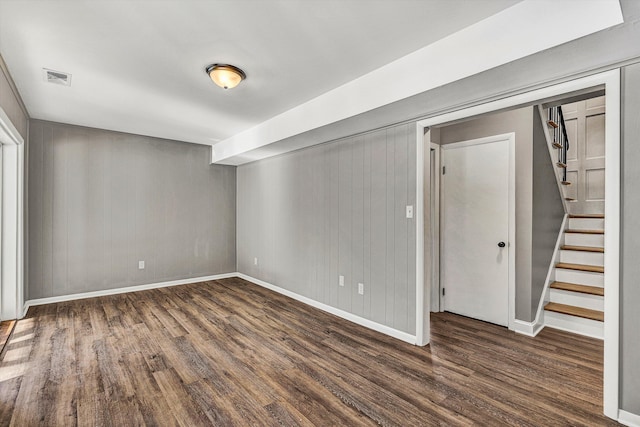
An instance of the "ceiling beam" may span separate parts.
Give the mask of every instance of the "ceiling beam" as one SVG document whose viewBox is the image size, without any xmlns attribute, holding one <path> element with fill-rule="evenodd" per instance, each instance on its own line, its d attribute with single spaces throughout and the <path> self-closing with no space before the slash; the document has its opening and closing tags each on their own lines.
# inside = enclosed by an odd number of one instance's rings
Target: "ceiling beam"
<svg viewBox="0 0 640 427">
<path fill-rule="evenodd" d="M 616 25 L 623 22 L 622 12 L 618 0 L 597 0 L 577 3 L 572 1 L 544 0 L 525 0 L 488 18 L 386 65 L 214 145 L 211 154 L 211 163 L 240 164 L 234 157 L 248 157 L 254 160 L 267 157 L 269 150 L 261 150 L 261 156 L 245 156 L 250 152 L 293 136 L 337 122 L 513 61 Z"/>
</svg>

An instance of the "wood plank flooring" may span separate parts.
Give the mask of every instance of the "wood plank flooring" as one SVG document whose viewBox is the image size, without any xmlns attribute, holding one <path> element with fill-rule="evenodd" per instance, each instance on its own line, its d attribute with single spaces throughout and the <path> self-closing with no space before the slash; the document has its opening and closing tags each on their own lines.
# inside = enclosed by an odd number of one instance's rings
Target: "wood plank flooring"
<svg viewBox="0 0 640 427">
<path fill-rule="evenodd" d="M 0 424 L 17 426 L 132 425 L 302 426 L 441 425 L 597 426 L 618 425 L 602 416 L 602 342 L 546 328 L 536 339 L 514 334 L 501 327 L 446 313 L 432 315 L 432 344 L 422 349 L 371 331 L 239 279 L 224 280 L 33 307 L 26 318 L 18 322 L 0 366 Z"/>
<path fill-rule="evenodd" d="M 0 322 L 0 358 L 3 353 L 6 344 L 11 334 L 16 323 L 16 320 L 9 320 Z"/>
</svg>

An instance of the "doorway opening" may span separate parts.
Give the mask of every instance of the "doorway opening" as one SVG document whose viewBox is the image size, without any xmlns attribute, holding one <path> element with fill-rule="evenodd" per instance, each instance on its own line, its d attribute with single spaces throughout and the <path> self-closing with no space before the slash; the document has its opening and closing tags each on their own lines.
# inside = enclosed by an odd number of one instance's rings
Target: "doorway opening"
<svg viewBox="0 0 640 427">
<path fill-rule="evenodd" d="M 418 157 L 417 161 L 418 181 L 418 206 L 424 206 L 423 221 L 417 221 L 417 233 L 421 259 L 417 258 L 418 279 L 416 291 L 419 303 L 425 301 L 418 313 L 418 330 L 417 343 L 423 345 L 429 342 L 428 311 L 436 306 L 440 311 L 447 307 L 441 298 L 441 293 L 434 291 L 442 280 L 442 269 L 439 276 L 434 270 L 434 253 L 440 249 L 434 242 L 436 228 L 433 223 L 438 220 L 432 205 L 443 199 L 432 191 L 432 169 L 434 162 L 428 153 L 433 132 L 446 125 L 456 124 L 487 115 L 527 107 L 542 120 L 548 113 L 541 108 L 559 102 L 565 104 L 573 99 L 594 99 L 594 94 L 607 94 L 604 100 L 606 111 L 604 131 L 604 192 L 606 196 L 602 221 L 606 232 L 603 239 L 603 267 L 607 273 L 603 280 L 603 287 L 606 298 L 604 302 L 604 325 L 603 329 L 604 345 L 604 414 L 611 418 L 617 418 L 618 407 L 619 303 L 619 291 L 618 287 L 619 267 L 617 262 L 619 254 L 620 170 L 620 81 L 619 69 L 524 93 L 507 98 L 422 120 L 417 124 L 418 140 Z M 535 322 L 522 322 L 512 318 L 514 326 L 509 328 L 519 332 L 534 335 L 538 326 Z M 571 200 L 564 193 L 562 180 L 558 180 L 556 193 L 561 194 L 563 206 Z M 546 158 L 550 165 L 553 154 L 550 150 Z M 439 294 L 438 304 L 429 300 Z M 529 298 L 531 312 L 535 311 L 534 305 Z M 530 206 L 529 215 L 533 215 L 534 206 Z M 444 214 L 440 208 L 440 224 Z M 569 218 L 562 225 L 565 229 Z M 564 213 L 568 216 L 570 212 L 565 209 Z M 523 273 L 518 269 L 516 276 Z M 544 297 L 539 295 L 541 303 Z"/>
<path fill-rule="evenodd" d="M 9 119 L 4 110 L 0 107 L 0 144 L 2 152 L 0 172 L 1 178 L 0 187 L 1 191 L 0 202 L 0 223 L 1 227 L 0 240 L 0 320 L 11 320 L 23 317 L 23 218 L 23 205 L 24 147 L 24 140 Z"/>
<path fill-rule="evenodd" d="M 441 309 L 469 317 L 512 328 L 511 320 L 515 304 L 515 183 L 514 164 L 515 132 L 441 145 L 440 196 L 440 275 L 439 290 Z"/>
</svg>

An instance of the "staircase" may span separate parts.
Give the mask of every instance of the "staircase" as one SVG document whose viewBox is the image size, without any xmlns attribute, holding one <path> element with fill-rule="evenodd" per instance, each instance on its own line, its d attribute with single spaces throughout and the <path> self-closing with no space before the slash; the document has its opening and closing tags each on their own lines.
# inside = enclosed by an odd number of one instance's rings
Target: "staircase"
<svg viewBox="0 0 640 427">
<path fill-rule="evenodd" d="M 563 203 L 567 212 L 568 205 L 565 203 L 575 201 L 575 199 L 567 196 L 565 189 L 572 184 L 567 178 L 567 153 L 569 149 L 569 139 L 567 133 L 561 105 L 547 109 L 547 123 L 549 130 L 547 137 L 550 143 L 550 149 L 557 149 L 557 157 L 556 166 L 560 169 L 560 174 L 556 176 L 561 184 L 561 193 L 564 200 Z"/>
<path fill-rule="evenodd" d="M 544 326 L 555 328 L 602 339 L 604 334 L 604 215 L 592 214 L 588 215 L 569 215 L 568 227 L 564 230 L 558 258 L 551 276 L 553 280 L 550 284 L 544 308 Z"/>
<path fill-rule="evenodd" d="M 575 211 L 574 199 L 567 196 L 567 190 L 580 183 L 572 182 L 567 177 L 567 153 L 570 148 L 562 106 L 552 106 L 545 110 L 541 104 L 538 108 L 543 123 L 551 160 L 555 167 L 558 186 L 566 215 L 565 221 L 561 230 L 545 284 L 545 288 L 536 319 L 542 325 L 592 337 L 604 339 L 604 214 L 582 214 Z"/>
</svg>

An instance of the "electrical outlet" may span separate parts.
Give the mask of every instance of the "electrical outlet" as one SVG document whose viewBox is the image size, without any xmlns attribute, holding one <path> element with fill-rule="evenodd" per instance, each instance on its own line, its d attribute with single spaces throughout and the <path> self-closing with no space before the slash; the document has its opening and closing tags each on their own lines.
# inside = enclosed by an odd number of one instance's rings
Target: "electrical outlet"
<svg viewBox="0 0 640 427">
<path fill-rule="evenodd" d="M 145 268 L 145 261 L 139 261 L 138 264 L 138 268 L 141 270 Z"/>
<path fill-rule="evenodd" d="M 340 275 L 339 278 L 339 286 L 344 287 L 345 282 L 344 281 L 344 276 Z"/>
<path fill-rule="evenodd" d="M 362 283 L 358 283 L 358 292 L 360 295 L 364 295 L 364 284 Z"/>
<path fill-rule="evenodd" d="M 256 256 L 254 259 L 254 265 L 257 266 L 258 264 L 258 259 Z"/>
</svg>

